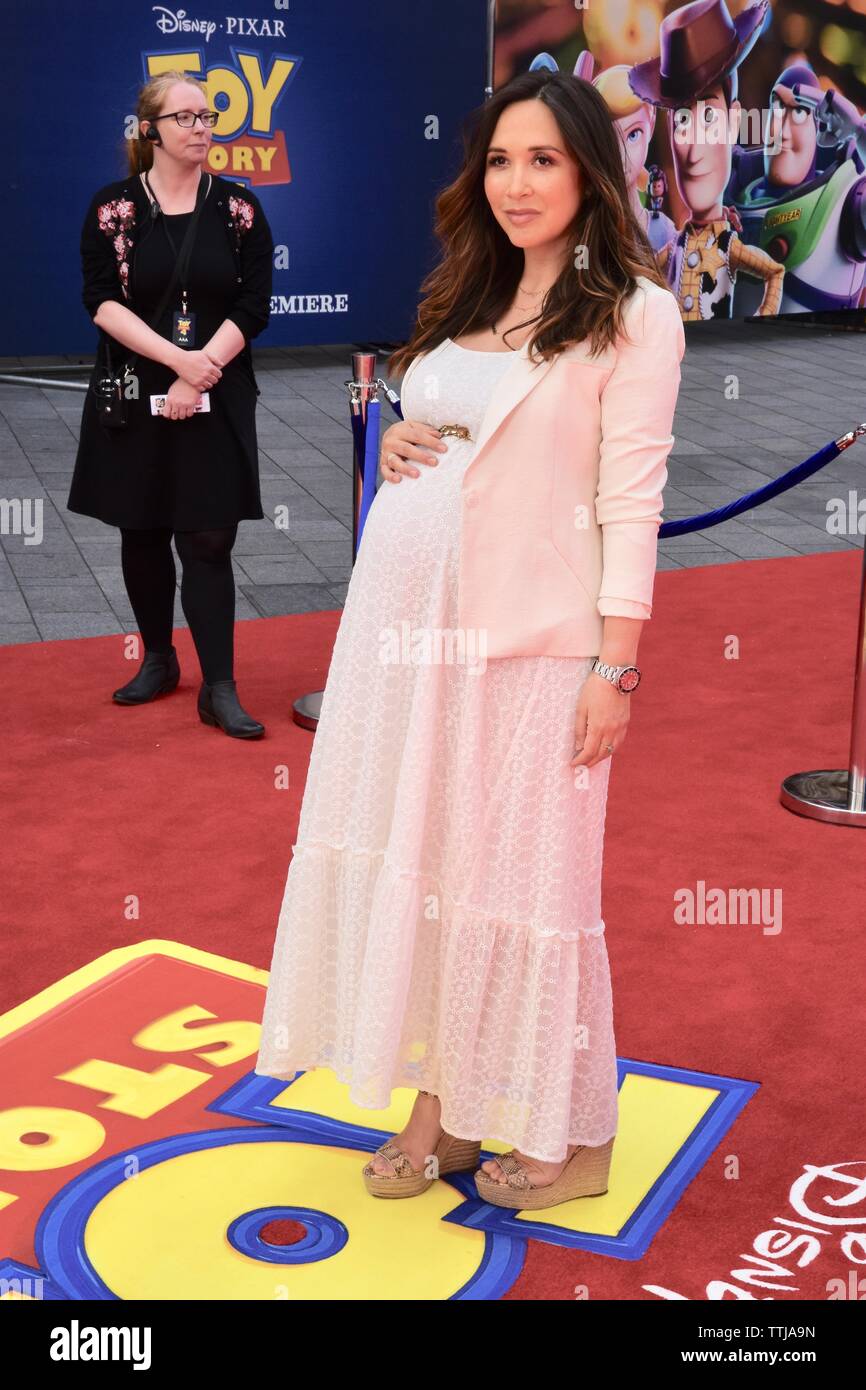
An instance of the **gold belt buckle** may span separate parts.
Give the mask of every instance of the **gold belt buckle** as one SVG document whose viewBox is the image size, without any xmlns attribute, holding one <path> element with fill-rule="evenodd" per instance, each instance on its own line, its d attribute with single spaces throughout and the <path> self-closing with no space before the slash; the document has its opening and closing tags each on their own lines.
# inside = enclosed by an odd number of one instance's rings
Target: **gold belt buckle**
<svg viewBox="0 0 866 1390">
<path fill-rule="evenodd" d="M 466 440 L 471 440 L 471 436 L 467 427 L 456 424 L 446 424 L 437 428 L 441 436 L 451 435 Z"/>
</svg>

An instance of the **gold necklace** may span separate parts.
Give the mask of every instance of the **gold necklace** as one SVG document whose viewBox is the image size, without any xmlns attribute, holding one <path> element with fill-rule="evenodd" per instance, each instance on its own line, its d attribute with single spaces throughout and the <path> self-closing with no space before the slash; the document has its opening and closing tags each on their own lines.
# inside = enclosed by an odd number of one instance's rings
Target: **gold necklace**
<svg viewBox="0 0 866 1390">
<path fill-rule="evenodd" d="M 518 293 L 522 292 L 528 295 L 530 298 L 537 299 L 547 293 L 547 289 L 544 288 L 537 292 L 530 292 L 522 291 L 522 287 L 518 285 L 517 290 Z M 491 329 L 496 336 L 501 336 L 497 327 L 494 323 Z M 540 317 L 538 314 L 536 318 Z"/>
</svg>

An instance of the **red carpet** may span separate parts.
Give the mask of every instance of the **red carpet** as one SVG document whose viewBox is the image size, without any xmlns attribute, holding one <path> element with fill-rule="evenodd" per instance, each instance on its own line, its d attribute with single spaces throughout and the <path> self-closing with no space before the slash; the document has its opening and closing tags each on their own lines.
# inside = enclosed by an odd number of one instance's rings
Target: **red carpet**
<svg viewBox="0 0 866 1390">
<path fill-rule="evenodd" d="M 825 1298 L 865 1257 L 865 1154 L 861 1137 L 866 1091 L 861 1045 L 866 839 L 854 828 L 828 826 L 793 815 L 778 803 L 779 782 L 792 771 L 847 765 L 861 557 L 847 552 L 660 573 L 639 659 L 645 675 L 610 783 L 603 899 L 620 1058 L 759 1083 L 661 1220 L 645 1254 L 578 1249 L 544 1238 L 524 1241 L 499 1296 L 536 1299 L 623 1298 L 688 1297 Z M 2 1009 L 9 1009 L 109 950 L 159 938 L 267 969 L 313 736 L 291 722 L 291 701 L 324 685 L 338 613 L 238 623 L 236 671 L 242 703 L 268 726 L 266 739 L 248 744 L 201 725 L 196 715 L 197 665 L 188 631 L 175 633 L 183 674 L 179 691 L 141 709 L 114 706 L 109 694 L 137 668 L 122 659 L 122 637 L 29 644 L 1 650 L 6 718 Z M 768 931 L 754 917 L 728 924 L 678 922 L 677 902 L 704 889 L 751 891 L 782 924 Z M 58 1097 L 25 1100 L 4 1068 L 4 1106 L 62 1104 Z M 250 1056 L 226 1068 L 209 1100 L 252 1071 Z M 15 1229 L 15 1204 L 0 1203 L 0 1233 Z M 0 1157 L 0 1189 L 15 1190 Z M 245 985 L 252 1019 L 259 986 Z M 0 1251 L 24 1259 L 19 1238 Z"/>
</svg>

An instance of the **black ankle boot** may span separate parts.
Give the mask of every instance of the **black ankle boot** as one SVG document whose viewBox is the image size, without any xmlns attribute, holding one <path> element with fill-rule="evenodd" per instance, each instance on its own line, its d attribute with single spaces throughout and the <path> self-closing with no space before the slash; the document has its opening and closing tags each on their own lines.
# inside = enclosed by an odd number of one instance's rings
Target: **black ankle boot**
<svg viewBox="0 0 866 1390">
<path fill-rule="evenodd" d="M 138 673 L 125 685 L 113 692 L 113 701 L 123 704 L 137 704 L 147 702 L 159 695 L 173 690 L 177 687 L 180 677 L 180 667 L 175 649 L 173 645 L 168 653 L 146 652 Z"/>
<path fill-rule="evenodd" d="M 212 684 L 202 683 L 198 699 L 199 718 L 208 725 L 220 727 L 228 735 L 241 738 L 259 738 L 265 733 L 264 725 L 254 719 L 244 711 L 238 700 L 235 679 L 217 681 Z"/>
</svg>

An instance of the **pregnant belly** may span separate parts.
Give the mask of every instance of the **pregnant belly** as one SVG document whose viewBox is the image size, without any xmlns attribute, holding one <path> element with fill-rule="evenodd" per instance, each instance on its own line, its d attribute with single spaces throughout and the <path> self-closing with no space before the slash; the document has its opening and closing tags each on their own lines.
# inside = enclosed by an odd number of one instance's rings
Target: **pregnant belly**
<svg viewBox="0 0 866 1390">
<path fill-rule="evenodd" d="M 399 483 L 382 482 L 365 521 L 362 543 L 405 572 L 417 573 L 442 564 L 449 550 L 458 545 L 460 531 L 462 467 L 457 459 L 450 458 L 433 467 L 418 464 L 420 472 L 417 478 L 405 475 Z"/>
<path fill-rule="evenodd" d="M 418 470 L 418 477 L 403 474 L 399 482 L 383 481 L 378 489 L 374 505 L 381 502 L 396 514 L 402 511 L 408 514 L 437 505 L 446 506 L 455 495 L 459 496 L 463 475 L 474 448 L 471 442 L 449 439 L 447 455 L 440 455 L 436 465 L 426 464 L 410 458 L 406 463 Z"/>
</svg>

